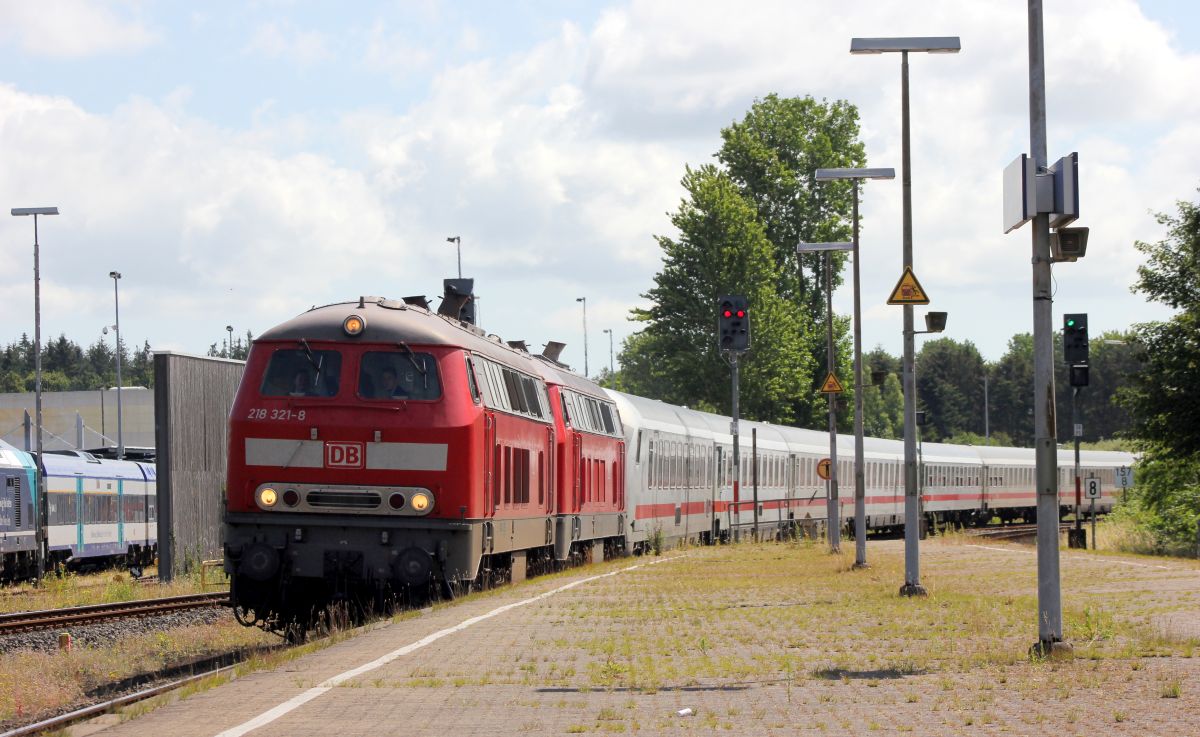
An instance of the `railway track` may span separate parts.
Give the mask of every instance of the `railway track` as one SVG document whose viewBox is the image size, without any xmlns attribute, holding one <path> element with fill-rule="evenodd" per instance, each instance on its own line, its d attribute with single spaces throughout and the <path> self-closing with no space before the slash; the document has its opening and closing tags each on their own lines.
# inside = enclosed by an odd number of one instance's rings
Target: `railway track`
<svg viewBox="0 0 1200 737">
<path fill-rule="evenodd" d="M 1019 525 L 1009 525 L 997 527 L 977 528 L 969 528 L 963 531 L 970 535 L 996 540 L 1009 540 L 1036 536 L 1038 528 L 1037 524 L 1023 524 Z M 1059 533 L 1072 528 L 1072 524 L 1059 524 Z"/>
<path fill-rule="evenodd" d="M 228 592 L 178 596 L 108 604 L 91 605 L 58 609 L 0 614 L 0 636 L 8 634 L 82 624 L 128 617 L 154 616 L 171 612 L 220 605 L 228 602 Z"/>
</svg>

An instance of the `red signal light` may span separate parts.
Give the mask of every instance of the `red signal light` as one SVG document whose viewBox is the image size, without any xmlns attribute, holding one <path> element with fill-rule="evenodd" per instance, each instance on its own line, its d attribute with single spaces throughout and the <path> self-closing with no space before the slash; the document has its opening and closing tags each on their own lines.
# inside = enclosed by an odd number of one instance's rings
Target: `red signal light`
<svg viewBox="0 0 1200 737">
<path fill-rule="evenodd" d="M 730 310 L 726 309 L 723 314 L 724 317 L 727 318 L 731 317 L 732 313 Z"/>
<path fill-rule="evenodd" d="M 737 313 L 737 317 L 740 318 L 744 318 L 745 316 L 745 311 L 743 310 L 738 310 Z"/>
</svg>

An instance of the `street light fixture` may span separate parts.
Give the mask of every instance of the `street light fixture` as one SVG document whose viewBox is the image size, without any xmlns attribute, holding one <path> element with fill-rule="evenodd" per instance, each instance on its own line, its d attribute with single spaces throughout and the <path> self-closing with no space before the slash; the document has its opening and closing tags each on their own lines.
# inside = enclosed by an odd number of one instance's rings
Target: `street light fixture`
<svg viewBox="0 0 1200 737">
<path fill-rule="evenodd" d="M 856 567 L 866 567 L 866 530 L 865 497 L 864 419 L 861 332 L 860 260 L 859 239 L 859 179 L 895 179 L 894 168 L 826 168 L 815 170 L 815 180 L 820 182 L 847 179 L 852 181 L 853 195 L 852 221 L 853 225 L 853 285 L 855 424 L 855 515 Z"/>
<path fill-rule="evenodd" d="M 588 364 L 588 349 L 586 311 L 587 297 L 581 297 L 576 299 L 576 301 L 582 303 L 582 309 L 583 331 L 584 343 L 585 363 L 584 376 L 587 377 L 589 373 Z"/>
<path fill-rule="evenodd" d="M 114 327 L 116 344 L 116 371 L 117 393 L 117 431 L 118 439 L 117 460 L 124 460 L 124 453 L 122 415 L 122 374 L 121 369 L 122 347 L 120 339 L 119 318 L 119 301 L 118 284 L 122 275 L 116 271 L 111 271 L 108 276 L 114 280 L 114 304 L 116 319 Z"/>
<path fill-rule="evenodd" d="M 605 329 L 601 332 L 608 334 L 609 338 L 610 348 L 610 377 L 615 374 L 614 364 L 613 357 L 613 340 L 612 329 Z"/>
<path fill-rule="evenodd" d="M 38 216 L 59 215 L 58 207 L 35 207 L 31 208 L 11 208 L 11 216 L 34 216 L 34 267 L 35 335 L 34 353 L 35 359 L 35 398 L 37 463 L 38 467 L 37 482 L 38 513 L 39 521 L 37 533 L 38 548 L 37 555 L 37 575 L 39 583 L 43 578 L 48 554 L 48 539 L 46 533 L 48 525 L 48 508 L 43 457 L 42 373 L 41 367 L 40 318 L 40 261 L 38 235 Z"/>
<path fill-rule="evenodd" d="M 834 393 L 827 394 L 830 453 L 830 465 L 827 498 L 827 512 L 830 552 L 840 552 L 840 513 L 838 487 L 838 465 L 836 439 L 836 399 Z M 833 374 L 835 367 L 832 322 L 832 284 L 830 251 L 854 251 L 854 242 L 834 242 L 832 243 L 801 243 L 796 246 L 797 254 L 819 252 L 824 253 L 824 266 L 826 301 L 827 355 L 827 374 Z"/>
<path fill-rule="evenodd" d="M 446 242 L 452 242 L 456 244 L 458 277 L 460 279 L 462 278 L 461 259 L 461 237 L 459 236 L 446 237 Z"/>
<path fill-rule="evenodd" d="M 927 595 L 919 579 L 919 521 L 920 517 L 915 432 L 916 423 L 913 321 L 913 306 L 906 303 L 903 307 L 903 351 L 905 492 L 905 583 L 899 592 L 904 596 Z M 899 52 L 901 56 L 902 132 L 903 265 L 907 270 L 912 268 L 912 222 L 908 53 L 958 53 L 961 47 L 960 37 L 895 37 L 891 38 L 852 38 L 850 50 L 851 54 L 878 54 Z"/>
</svg>

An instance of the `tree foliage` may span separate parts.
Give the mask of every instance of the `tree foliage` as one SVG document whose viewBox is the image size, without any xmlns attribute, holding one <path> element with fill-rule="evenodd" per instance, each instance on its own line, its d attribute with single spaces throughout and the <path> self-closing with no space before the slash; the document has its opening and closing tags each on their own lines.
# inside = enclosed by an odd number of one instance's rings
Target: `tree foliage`
<svg viewBox="0 0 1200 737">
<path fill-rule="evenodd" d="M 111 343 L 101 339 L 85 349 L 63 335 L 42 345 L 42 391 L 68 391 L 98 389 L 116 385 L 116 351 Z M 35 391 L 36 369 L 33 342 L 25 334 L 20 339 L 6 346 L 0 354 L 0 391 L 14 393 Z M 122 383 L 127 386 L 153 386 L 152 354 L 148 342 L 131 352 L 122 339 Z"/>
<path fill-rule="evenodd" d="M 1177 215 L 1159 214 L 1158 222 L 1167 226 L 1167 238 L 1156 243 L 1137 242 L 1134 246 L 1148 258 L 1139 268 L 1133 290 L 1180 311 L 1168 320 L 1135 325 L 1134 342 L 1138 348 L 1139 370 L 1131 375 L 1119 398 L 1133 415 L 1133 431 L 1144 449 L 1133 504 L 1164 549 L 1183 547 L 1195 550 L 1200 541 L 1200 409 L 1200 273 L 1200 205 L 1179 200 Z"/>
<path fill-rule="evenodd" d="M 848 239 L 850 232 L 850 185 L 846 182 L 816 184 L 814 176 L 817 167 L 862 166 L 865 162 L 856 109 L 848 103 L 770 95 L 754 102 L 746 116 L 723 130 L 718 163 L 688 170 L 682 182 L 688 195 L 671 218 L 679 238 L 658 237 L 665 264 L 646 297 L 654 302 L 648 310 L 635 310 L 633 318 L 647 326 L 623 345 L 618 385 L 662 400 L 728 412 L 730 404 L 729 368 L 716 350 L 715 301 L 722 294 L 745 294 L 750 297 L 753 349 L 743 360 L 741 378 L 742 413 L 750 418 L 813 426 L 824 421 L 826 402 L 816 389 L 825 376 L 824 303 L 815 257 L 807 261 L 808 273 L 800 270 L 795 252 L 798 240 Z M 850 363 L 846 319 L 835 319 L 838 374 L 846 384 Z M 842 411 L 839 426 L 850 429 L 853 415 Z M 833 267 L 839 272 L 844 259 L 837 254 Z"/>
<path fill-rule="evenodd" d="M 688 195 L 670 219 L 680 235 L 677 240 L 660 235 L 657 240 L 664 253 L 664 266 L 655 278 L 655 286 L 643 296 L 652 302 L 650 309 L 635 311 L 634 318 L 647 326 L 625 341 L 622 352 L 620 388 L 673 403 L 729 413 L 731 406 L 729 368 L 718 354 L 716 338 L 716 302 L 721 294 L 745 294 L 749 299 L 752 326 L 752 351 L 744 357 L 741 374 L 741 405 L 744 416 L 786 424 L 796 420 L 796 406 L 805 404 L 798 395 L 809 386 L 814 358 L 802 349 L 806 322 L 796 307 L 776 294 L 772 250 L 752 207 L 743 198 L 729 176 L 710 164 L 694 169 L 688 169 L 682 183 Z"/>
</svg>

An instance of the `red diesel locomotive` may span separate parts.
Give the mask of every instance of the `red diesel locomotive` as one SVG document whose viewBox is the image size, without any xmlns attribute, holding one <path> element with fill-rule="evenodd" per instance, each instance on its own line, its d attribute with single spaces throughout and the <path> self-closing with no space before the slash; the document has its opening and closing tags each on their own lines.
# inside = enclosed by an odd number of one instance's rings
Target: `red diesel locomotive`
<svg viewBox="0 0 1200 737">
<path fill-rule="evenodd" d="M 486 336 L 462 314 L 462 301 L 446 298 L 440 315 L 429 310 L 422 299 L 396 301 L 366 296 L 357 301 L 315 308 L 264 333 L 254 342 L 230 417 L 225 537 L 226 569 L 232 577 L 232 601 L 241 620 L 278 631 L 307 621 L 316 609 L 337 600 L 381 606 L 396 594 L 424 596 L 432 585 L 451 597 L 462 587 L 494 577 L 515 577 L 572 558 L 584 559 L 601 550 L 616 554 L 621 545 L 625 448 L 615 404 L 598 387 L 553 361 Z"/>
</svg>

